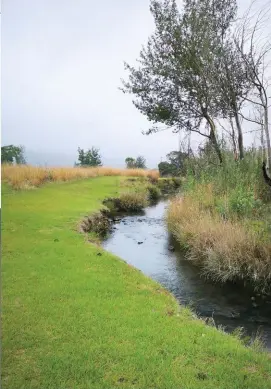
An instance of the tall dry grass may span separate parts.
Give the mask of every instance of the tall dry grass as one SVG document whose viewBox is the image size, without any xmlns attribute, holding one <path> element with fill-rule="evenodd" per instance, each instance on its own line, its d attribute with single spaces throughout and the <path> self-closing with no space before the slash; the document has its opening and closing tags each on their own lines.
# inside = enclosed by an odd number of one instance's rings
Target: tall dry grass
<svg viewBox="0 0 271 389">
<path fill-rule="evenodd" d="M 80 168 L 81 167 L 71 168 L 73 167 L 54 168 L 36 167 L 28 165 L 2 165 L 2 180 L 9 183 L 14 189 L 21 189 L 25 188 L 38 187 L 47 182 L 53 181 L 67 181 L 103 176 L 120 176 L 143 177 L 149 178 L 151 180 L 157 180 L 159 176 L 159 172 L 156 170 L 132 169 L 122 169 L 106 167 Z"/>
<path fill-rule="evenodd" d="M 186 249 L 186 258 L 200 265 L 204 275 L 211 278 L 216 281 L 220 281 L 225 282 L 229 280 L 247 280 L 254 284 L 256 288 L 262 291 L 270 292 L 271 278 L 271 244 L 270 239 L 264 239 L 255 231 L 246 229 L 240 221 L 236 220 L 223 220 L 219 214 L 213 211 L 212 204 L 212 192 L 208 186 L 204 193 L 204 189 L 200 200 L 189 196 L 181 198 L 177 198 L 172 201 L 169 207 L 167 217 L 167 221 L 169 229 L 175 237 Z"/>
</svg>

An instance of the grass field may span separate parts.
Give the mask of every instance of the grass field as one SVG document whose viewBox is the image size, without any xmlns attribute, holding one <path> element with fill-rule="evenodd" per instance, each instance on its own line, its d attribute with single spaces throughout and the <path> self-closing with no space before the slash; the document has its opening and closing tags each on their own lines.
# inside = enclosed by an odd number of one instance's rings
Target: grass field
<svg viewBox="0 0 271 389">
<path fill-rule="evenodd" d="M 8 183 L 15 189 L 31 189 L 45 184 L 49 182 L 62 182 L 104 176 L 118 176 L 141 177 L 157 180 L 159 176 L 159 172 L 156 170 L 142 169 L 126 169 L 106 167 L 49 167 L 39 167 L 28 165 L 20 165 L 4 164 L 2 167 L 2 177 L 3 181 Z"/>
<path fill-rule="evenodd" d="M 77 232 L 78 221 L 84 216 L 100 208 L 102 200 L 119 192 L 121 177 L 101 177 L 65 183 L 52 183 L 31 191 L 13 191 L 4 185 L 2 200 L 3 209 L 2 226 L 2 389 L 98 389 L 102 388 L 175 389 L 209 388 L 240 389 L 271 388 L 271 360 L 267 354 L 243 347 L 240 340 L 215 329 L 194 318 L 188 309 L 180 308 L 174 298 L 156 283 L 147 278 L 141 273 L 114 256 L 89 243 L 85 236 Z"/>
</svg>

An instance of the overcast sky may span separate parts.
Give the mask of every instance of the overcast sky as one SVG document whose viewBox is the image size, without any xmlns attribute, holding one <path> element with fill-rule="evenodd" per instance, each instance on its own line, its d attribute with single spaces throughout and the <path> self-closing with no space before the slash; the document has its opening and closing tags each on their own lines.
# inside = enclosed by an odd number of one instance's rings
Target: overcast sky
<svg viewBox="0 0 271 389">
<path fill-rule="evenodd" d="M 147 137 L 142 135 L 140 131 L 149 129 L 149 122 L 132 106 L 131 97 L 118 90 L 121 78 L 125 76 L 123 60 L 133 64 L 138 56 L 141 46 L 153 30 L 153 23 L 149 8 L 149 0 L 123 0 L 98 2 L 89 0 L 3 0 L 2 9 L 2 144 L 23 144 L 27 150 L 46 155 L 50 152 L 54 154 L 65 155 L 73 162 L 76 158 L 78 146 L 85 148 L 93 146 L 99 147 L 106 163 L 118 165 L 128 156 L 145 155 L 150 167 L 154 167 L 168 152 L 178 147 L 178 137 L 169 131 Z M 247 0 L 239 0 L 240 7 L 244 10 L 248 3 Z"/>
</svg>

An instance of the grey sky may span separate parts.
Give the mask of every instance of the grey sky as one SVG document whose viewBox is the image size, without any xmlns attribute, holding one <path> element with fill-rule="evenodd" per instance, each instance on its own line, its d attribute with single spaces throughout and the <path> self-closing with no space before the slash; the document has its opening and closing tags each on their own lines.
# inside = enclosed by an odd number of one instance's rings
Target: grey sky
<svg viewBox="0 0 271 389">
<path fill-rule="evenodd" d="M 120 78 L 124 77 L 123 60 L 133 64 L 141 47 L 153 29 L 148 0 L 121 0 L 114 2 L 107 0 L 100 2 L 84 0 L 3 0 L 2 11 L 2 144 L 23 144 L 28 149 L 36 152 L 65 154 L 71 158 L 71 164 L 76 158 L 78 146 L 85 148 L 95 145 L 100 148 L 106 162 L 118 165 L 129 155 L 134 156 L 142 153 L 152 167 L 171 150 L 176 149 L 179 137 L 169 131 L 147 137 L 142 135 L 140 131 L 148 129 L 149 123 L 132 105 L 130 96 L 124 95 L 117 89 L 120 85 Z M 242 9 L 247 5 L 247 0 L 239 0 Z"/>
</svg>

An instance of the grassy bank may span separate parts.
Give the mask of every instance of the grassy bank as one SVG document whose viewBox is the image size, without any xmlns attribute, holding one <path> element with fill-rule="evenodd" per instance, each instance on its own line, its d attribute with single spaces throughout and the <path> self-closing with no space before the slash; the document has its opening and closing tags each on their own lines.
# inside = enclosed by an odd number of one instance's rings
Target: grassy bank
<svg viewBox="0 0 271 389">
<path fill-rule="evenodd" d="M 77 231 L 78 223 L 85 215 L 97 211 L 106 197 L 115 197 L 121 189 L 122 179 L 117 177 L 101 177 L 92 179 L 63 183 L 53 183 L 36 190 L 16 192 L 4 186 L 3 199 L 2 309 L 2 388 L 7 389 L 41 389 L 156 388 L 166 389 L 185 388 L 271 388 L 271 377 L 270 358 L 264 354 L 244 347 L 238 339 L 207 326 L 201 321 L 194 318 L 189 310 L 179 307 L 174 298 L 157 284 L 124 262 L 97 246 L 89 243 L 87 237 Z"/>
<path fill-rule="evenodd" d="M 256 289 L 265 292 L 271 292 L 271 216 L 270 189 L 263 181 L 260 162 L 248 154 L 247 160 L 239 162 L 228 160 L 224 166 L 204 166 L 199 169 L 195 169 L 188 174 L 183 189 L 183 196 L 174 200 L 169 207 L 168 220 L 169 229 L 177 239 L 187 250 L 187 258 L 199 264 L 204 275 L 216 281 L 241 280 L 252 283 Z"/>
</svg>

